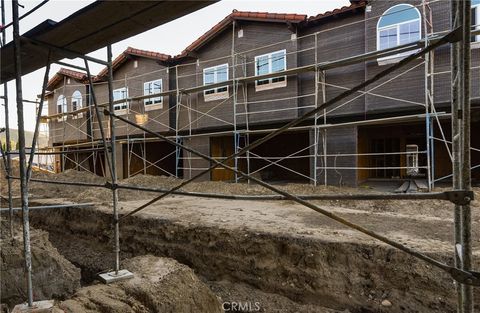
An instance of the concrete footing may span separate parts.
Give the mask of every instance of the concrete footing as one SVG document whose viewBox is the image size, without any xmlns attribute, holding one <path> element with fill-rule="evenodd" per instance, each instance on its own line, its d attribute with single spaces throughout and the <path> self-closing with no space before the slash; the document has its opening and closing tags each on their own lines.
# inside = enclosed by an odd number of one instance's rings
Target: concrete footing
<svg viewBox="0 0 480 313">
<path fill-rule="evenodd" d="M 104 273 L 99 275 L 100 280 L 105 283 L 108 284 L 133 278 L 134 274 L 129 271 L 124 269 L 125 270 L 119 270 L 117 274 L 115 271 Z"/>
<path fill-rule="evenodd" d="M 39 301 L 33 302 L 33 303 L 32 307 L 29 307 L 27 303 L 16 305 L 13 310 L 12 313 L 49 313 L 53 312 L 54 300 L 42 300 L 44 301 Z"/>
</svg>

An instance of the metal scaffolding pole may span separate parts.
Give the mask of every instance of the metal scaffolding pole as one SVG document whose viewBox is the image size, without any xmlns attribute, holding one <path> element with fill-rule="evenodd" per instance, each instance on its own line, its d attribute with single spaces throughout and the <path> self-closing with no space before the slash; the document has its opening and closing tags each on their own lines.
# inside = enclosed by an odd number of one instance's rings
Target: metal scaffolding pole
<svg viewBox="0 0 480 313">
<path fill-rule="evenodd" d="M 9 225 L 10 235 L 13 239 L 13 207 L 12 190 L 11 169 L 11 157 L 10 152 L 12 151 L 11 146 L 10 128 L 9 119 L 8 86 L 6 81 L 3 85 L 4 98 L 5 126 L 5 137 L 6 141 L 5 148 L 5 169 L 7 176 L 7 185 L 9 216 Z M 1 19 L 2 25 L 5 25 L 5 4 L 4 0 L 1 0 Z M 2 48 L 6 43 L 6 33 L 5 28 L 2 28 L 1 35 L 2 37 L 1 42 Z"/>
<path fill-rule="evenodd" d="M 30 244 L 29 215 L 28 200 L 28 182 L 26 164 L 25 141 L 25 137 L 23 103 L 22 87 L 20 39 L 19 24 L 19 5 L 18 0 L 12 0 L 12 7 L 13 29 L 14 53 L 14 61 L 16 88 L 17 117 L 18 121 L 18 134 L 20 178 L 21 204 L 22 209 L 24 249 L 26 278 L 27 284 L 27 300 L 29 308 L 33 306 L 32 272 L 32 262 Z"/>
<path fill-rule="evenodd" d="M 452 111 L 452 148 L 453 188 L 459 190 L 471 190 L 470 151 L 470 57 L 470 40 L 471 30 L 470 26 L 471 0 L 451 1 L 452 28 L 462 28 L 460 41 L 453 43 L 451 47 L 452 91 L 451 107 Z M 469 203 L 464 205 L 455 205 L 454 221 L 455 231 L 455 266 L 463 270 L 470 271 L 472 255 L 471 244 L 471 211 Z M 457 295 L 457 313 L 473 313 L 473 292 L 472 287 L 466 284 L 456 283 Z"/>
<path fill-rule="evenodd" d="M 115 265 L 114 269 L 116 275 L 118 275 L 120 263 L 119 252 L 120 254 L 119 231 L 119 224 L 117 207 L 118 205 L 118 191 L 116 188 L 112 188 L 113 199 L 113 208 L 114 230 L 115 252 Z M 115 125 L 115 121 L 114 117 L 110 115 L 109 119 L 110 123 L 110 127 L 111 165 L 111 178 L 113 186 L 117 186 L 116 159 L 116 146 Z M 112 113 L 114 111 L 113 98 L 113 79 L 112 56 L 112 52 L 111 45 L 107 45 L 108 79 L 108 87 L 109 109 Z"/>
</svg>

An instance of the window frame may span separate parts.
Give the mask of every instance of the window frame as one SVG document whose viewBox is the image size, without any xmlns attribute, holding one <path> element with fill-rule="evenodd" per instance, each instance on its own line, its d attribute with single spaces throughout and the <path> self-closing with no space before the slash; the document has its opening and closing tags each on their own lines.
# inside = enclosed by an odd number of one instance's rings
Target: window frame
<svg viewBox="0 0 480 313">
<path fill-rule="evenodd" d="M 266 90 L 283 87 L 287 86 L 287 75 L 280 76 L 257 80 L 255 80 L 255 90 L 258 91 Z M 285 71 L 287 68 L 287 53 L 286 49 L 274 51 L 260 55 L 254 57 L 255 76 L 259 76 L 258 72 L 257 61 L 261 58 L 267 56 L 268 62 L 268 74 L 272 74 L 272 55 L 278 53 L 282 52 L 284 56 L 284 60 L 283 65 L 284 69 L 281 71 Z M 257 84 L 261 81 L 268 81 L 268 83 L 262 84 Z M 280 81 L 272 81 L 279 78 L 284 78 Z"/>
<path fill-rule="evenodd" d="M 418 22 L 418 27 L 419 31 L 418 40 L 422 40 L 422 16 L 419 10 L 414 6 L 408 3 L 401 3 L 390 7 L 384 11 L 378 20 L 376 26 L 376 51 L 379 51 L 387 49 L 394 48 L 393 47 L 389 47 L 382 49 L 380 47 L 380 33 L 382 30 L 386 30 L 394 28 L 396 29 L 396 39 L 397 43 L 394 47 L 398 46 L 402 44 L 400 44 L 400 25 L 406 24 L 414 22 Z M 379 25 L 386 12 L 398 6 L 402 6 L 405 5 L 409 6 L 415 10 L 418 14 L 418 18 L 410 20 L 381 27 Z M 419 51 L 419 49 L 415 49 L 417 50 L 408 51 L 389 56 L 383 57 L 377 59 L 379 65 L 388 64 L 397 62 L 406 57 Z"/>
<path fill-rule="evenodd" d="M 214 70 L 213 84 L 225 82 L 225 86 L 219 86 L 214 88 L 203 90 L 204 97 L 204 101 L 209 102 L 207 101 L 212 101 L 216 100 L 225 99 L 229 97 L 229 88 L 228 84 L 229 76 L 229 63 L 221 64 L 203 69 L 202 76 L 204 86 L 209 85 L 205 83 L 205 74 L 207 71 Z M 227 80 L 220 82 L 218 80 L 218 69 L 222 67 L 226 67 L 226 74 Z M 207 93 L 211 91 L 215 91 L 212 93 Z M 219 90 L 224 89 L 226 90 Z"/>
<path fill-rule="evenodd" d="M 129 108 L 128 95 L 128 88 L 126 87 L 119 87 L 121 88 L 114 89 L 112 92 L 114 100 L 114 101 L 121 100 L 119 99 L 115 99 L 115 92 L 121 90 L 125 90 L 125 100 L 124 102 L 116 103 L 118 104 L 113 104 L 114 112 L 117 114 L 126 114 Z M 119 106 L 120 106 L 120 108 L 116 108 Z"/>
<path fill-rule="evenodd" d="M 472 4 L 472 5 L 471 9 L 475 11 L 474 15 L 476 20 L 475 19 L 475 24 L 470 25 L 472 26 L 477 25 L 479 26 L 476 26 L 475 30 L 480 29 L 480 2 L 476 4 Z M 472 42 L 472 46 L 476 47 L 480 47 L 480 34 L 472 36 L 474 39 Z"/>
<path fill-rule="evenodd" d="M 74 111 L 79 110 L 83 108 L 83 97 L 80 91 L 79 90 L 75 90 L 72 94 L 71 99 L 71 103 L 72 111 Z M 72 118 L 75 119 L 84 117 L 83 116 L 83 112 L 75 114 Z M 75 93 L 77 93 L 81 96 L 79 97 L 74 97 Z M 78 104 L 76 109 L 74 109 L 74 103 Z"/>
<path fill-rule="evenodd" d="M 147 98 L 143 99 L 144 109 L 146 111 L 159 109 L 163 109 L 163 96 L 161 96 L 157 97 Z M 159 78 L 151 81 L 145 82 L 143 84 L 143 92 L 146 96 L 145 91 L 145 87 L 148 83 L 149 86 L 149 91 L 153 90 L 150 86 L 156 82 L 160 82 L 160 92 L 163 92 L 163 79 Z M 150 95 L 155 93 L 149 93 L 148 95 Z M 151 100 L 152 103 L 148 104 Z M 158 100 L 160 102 L 154 102 Z"/>
<path fill-rule="evenodd" d="M 56 113 L 59 114 L 63 114 L 68 113 L 68 105 L 67 98 L 62 94 L 61 94 L 57 97 L 56 106 Z M 59 117 L 58 116 L 58 121 L 62 121 L 66 120 L 67 116 L 68 115 L 63 115 Z M 60 99 L 63 99 L 63 103 L 61 104 L 59 104 Z M 61 110 L 63 111 L 59 112 L 59 108 L 63 109 Z"/>
</svg>

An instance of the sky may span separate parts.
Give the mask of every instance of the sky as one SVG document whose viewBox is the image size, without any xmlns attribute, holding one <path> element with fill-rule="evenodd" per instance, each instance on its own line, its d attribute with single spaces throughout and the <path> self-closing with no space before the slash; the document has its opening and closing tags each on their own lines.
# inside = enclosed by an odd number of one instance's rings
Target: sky
<svg viewBox="0 0 480 313">
<path fill-rule="evenodd" d="M 172 55 L 177 55 L 187 46 L 221 20 L 235 9 L 242 11 L 256 11 L 276 13 L 292 13 L 305 14 L 311 16 L 349 4 L 349 0 L 223 0 L 178 19 L 112 45 L 113 54 L 114 58 L 121 53 L 129 46 L 140 49 L 156 51 Z M 47 19 L 53 20 L 58 22 L 94 1 L 88 0 L 50 0 L 49 2 L 29 16 L 20 21 L 20 33 L 24 33 Z M 28 100 L 37 100 L 37 95 L 41 93 L 41 87 L 45 69 L 43 68 L 22 77 L 23 97 Z M 15 100 L 15 81 L 8 82 L 9 114 L 10 128 L 17 128 L 17 116 Z M 25 129 L 30 131 L 35 129 L 35 104 L 24 103 L 24 111 Z M 20 4 L 25 7 L 20 9 L 20 16 L 42 1 L 20 0 Z M 106 60 L 106 49 L 104 48 L 89 54 L 90 56 Z M 0 100 L 0 128 L 5 126 L 5 120 L 3 100 Z M 11 22 L 11 1 L 6 0 L 6 23 Z M 60 69 L 60 65 L 52 64 L 50 72 L 50 78 Z M 101 70 L 102 66 L 91 63 L 91 70 L 94 74 Z M 12 26 L 7 29 L 7 43 L 12 40 Z M 71 64 L 83 65 L 82 60 L 63 60 Z M 0 93 L 4 93 L 2 87 Z"/>
</svg>

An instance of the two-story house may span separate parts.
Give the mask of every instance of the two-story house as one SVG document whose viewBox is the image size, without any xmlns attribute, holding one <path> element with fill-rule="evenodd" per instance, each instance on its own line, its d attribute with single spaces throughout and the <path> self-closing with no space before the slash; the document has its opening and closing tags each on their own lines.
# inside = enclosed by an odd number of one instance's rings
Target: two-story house
<svg viewBox="0 0 480 313">
<path fill-rule="evenodd" d="M 367 80 L 428 44 L 430 36 L 444 34 L 450 30 L 450 2 L 413 0 L 397 1 L 351 1 L 351 5 L 310 17 L 305 15 L 234 11 L 173 58 L 160 53 L 129 48 L 113 61 L 113 100 L 126 100 L 114 105 L 115 112 L 149 129 L 170 136 L 179 142 L 218 159 L 227 157 L 270 132 L 299 117 L 347 90 Z M 414 175 L 432 181 L 446 177 L 451 173 L 450 154 L 450 47 L 446 44 L 431 55 L 418 58 L 402 69 L 371 85 L 265 143 L 232 160 L 228 164 L 267 180 L 292 181 L 353 185 L 368 179 L 398 179 Z M 115 127 L 120 148 L 117 159 L 123 166 L 117 166 L 119 177 L 126 177 L 140 173 L 173 175 L 189 178 L 211 166 L 210 162 L 158 140 L 130 125 L 117 121 Z M 73 71 L 62 70 L 51 80 L 49 96 L 50 132 L 51 145 L 58 146 L 91 141 L 99 142 L 100 137 L 98 119 L 90 108 L 82 117 L 92 116 L 84 131 L 69 130 L 67 135 L 55 131 L 83 121 L 74 114 L 57 117 L 53 114 L 77 110 L 86 104 L 92 106 L 91 98 L 75 102 L 67 80 L 83 86 L 79 91 L 87 94 L 86 76 Z M 472 36 L 472 133 L 478 129 L 479 82 L 480 36 Z M 95 77 L 94 88 L 98 104 L 108 103 L 107 73 L 105 69 Z M 233 180 L 235 175 L 220 166 L 202 179 Z M 473 26 L 480 18 L 480 0 L 473 0 L 472 5 Z M 416 47 L 388 54 L 383 52 L 413 42 Z M 480 161 L 480 156 L 473 150 L 472 163 Z M 472 136 L 472 147 L 479 147 L 478 138 Z M 59 95 L 64 95 L 67 103 L 65 108 Z M 108 137 L 107 119 L 103 122 Z M 63 168 L 72 167 L 63 161 Z M 152 98 L 145 98 L 151 94 L 158 94 Z"/>
</svg>

